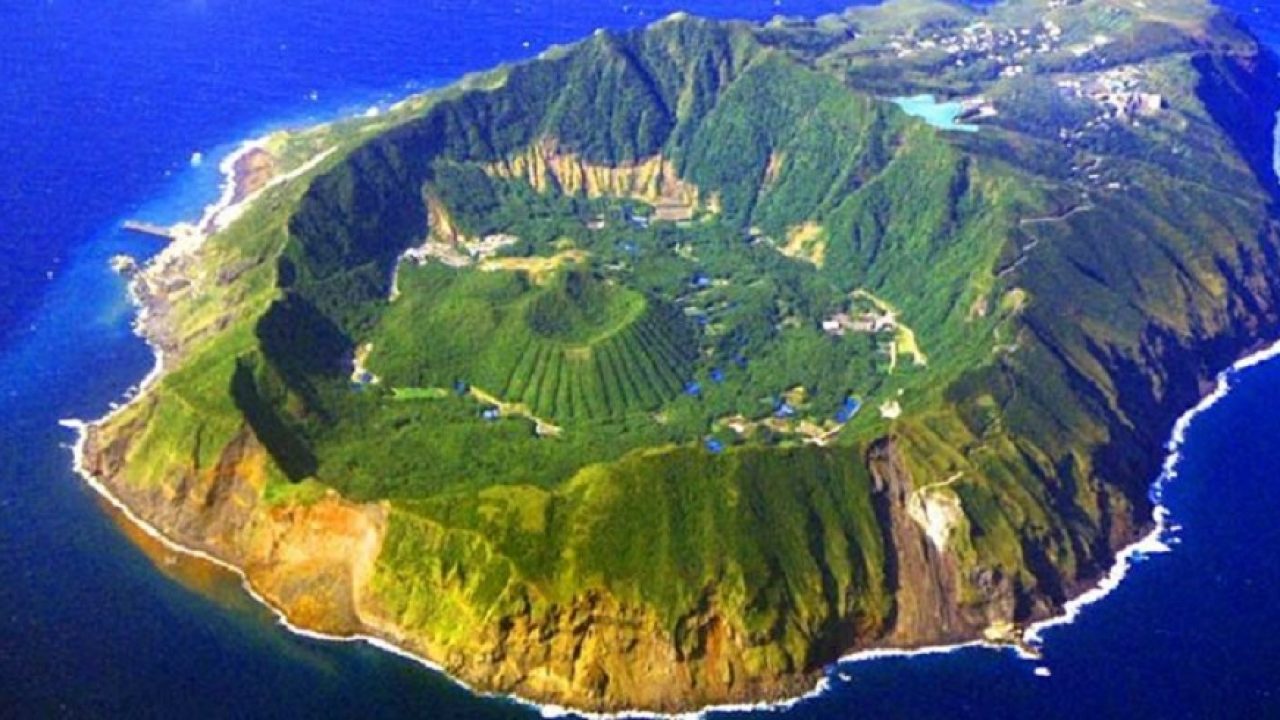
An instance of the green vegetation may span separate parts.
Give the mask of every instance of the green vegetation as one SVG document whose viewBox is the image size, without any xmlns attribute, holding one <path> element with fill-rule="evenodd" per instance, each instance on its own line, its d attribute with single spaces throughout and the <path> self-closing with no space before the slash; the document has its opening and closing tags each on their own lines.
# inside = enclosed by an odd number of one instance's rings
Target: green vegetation
<svg viewBox="0 0 1280 720">
<path fill-rule="evenodd" d="M 406 580 L 385 586 L 387 602 L 422 630 L 462 625 L 456 618 L 510 610 L 521 601 L 520 585 L 527 582 L 543 590 L 539 604 L 568 603 L 585 588 L 608 587 L 626 601 L 652 603 L 665 613 L 664 623 L 672 628 L 711 584 L 720 588 L 721 601 L 753 622 L 749 632 L 767 632 L 778 623 L 794 624 L 781 646 L 764 651 L 797 662 L 812 662 L 806 637 L 818 632 L 833 614 L 855 616 L 869 628 L 884 622 L 892 607 L 883 575 L 884 550 L 870 498 L 870 480 L 858 454 L 818 450 L 752 451 L 717 457 L 692 450 L 632 453 L 620 462 L 586 467 L 552 493 L 525 486 L 498 486 L 473 494 L 452 494 L 402 505 L 405 511 L 394 516 L 383 567 Z M 449 578 L 448 567 L 466 567 L 466 577 Z M 793 482 L 775 482 L 779 472 L 793 475 Z M 813 584 L 824 573 L 832 578 L 830 585 Z"/>
<path fill-rule="evenodd" d="M 280 152 L 296 168 L 310 150 L 337 149 L 315 172 L 271 190 L 246 216 L 202 248 L 195 288 L 175 303 L 174 327 L 185 343 L 182 363 L 117 422 L 135 429 L 128 472 L 145 484 L 212 468 L 247 427 L 271 456 L 263 493 L 273 504 L 312 503 L 329 488 L 354 501 L 389 501 L 388 532 L 372 583 L 376 598 L 403 630 L 461 649 L 506 617 L 546 620 L 590 594 L 644 610 L 690 658 L 705 650 L 689 625 L 713 604 L 734 633 L 748 674 L 804 673 L 857 643 L 954 638 L 906 629 L 899 612 L 945 585 L 963 617 L 947 634 L 1042 615 L 1096 575 L 1147 516 L 1146 490 L 1171 421 L 1198 393 L 1197 379 L 1265 336 L 1280 273 L 1270 221 L 1269 127 L 1248 119 L 1280 102 L 1270 58 L 1216 16 L 1171 2 L 1156 12 L 1102 0 L 1046 8 L 1036 0 L 1000 3 L 980 17 L 995 28 L 1037 27 L 1046 46 L 1011 74 L 993 56 L 958 65 L 943 52 L 890 53 L 890 40 L 975 30 L 976 12 L 954 4 L 905 0 L 897 7 L 759 27 L 681 18 L 622 35 L 606 33 L 401 107 L 386 117 L 299 135 Z M 901 540 L 913 490 L 946 484 L 964 516 L 926 570 Z M 1135 63 L 1161 106 L 1137 122 L 1112 116 L 1099 130 L 1097 102 L 1059 86 Z M 995 106 L 972 133 L 940 132 L 881 98 L 924 92 Z M 374 349 L 360 359 L 379 382 L 352 386 L 352 359 L 367 342 Z M 1107 33 L 1111 50 L 1078 49 Z"/>
<path fill-rule="evenodd" d="M 566 422 L 616 418 L 634 411 L 653 410 L 678 395 L 692 364 L 692 330 L 677 309 L 593 276 L 588 269 L 575 269 L 559 273 L 549 286 L 536 286 L 523 273 L 458 271 L 438 265 L 403 270 L 400 279 L 403 299 L 393 305 L 374 336 L 378 350 L 370 361 L 392 386 L 450 387 L 457 383 L 473 385 L 513 403 L 525 403 L 535 414 Z"/>
<path fill-rule="evenodd" d="M 448 398 L 450 394 L 449 391 L 443 388 L 398 388 L 393 388 L 393 399 L 406 401 L 421 400 L 439 400 Z"/>
</svg>

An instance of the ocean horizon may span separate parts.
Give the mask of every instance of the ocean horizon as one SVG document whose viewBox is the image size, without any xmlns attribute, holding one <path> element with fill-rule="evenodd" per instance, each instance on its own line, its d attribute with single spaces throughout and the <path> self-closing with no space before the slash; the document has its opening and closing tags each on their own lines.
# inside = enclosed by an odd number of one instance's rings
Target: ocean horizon
<svg viewBox="0 0 1280 720">
<path fill-rule="evenodd" d="M 196 705 L 224 717 L 531 717 L 540 711 L 509 699 L 479 697 L 428 667 L 365 643 L 332 642 L 285 629 L 225 571 L 184 560 L 131 527 L 72 471 L 73 432 L 58 421 L 103 416 L 152 369 L 152 354 L 131 329 L 136 310 L 108 260 L 117 254 L 152 257 L 163 243 L 120 229 L 126 218 L 166 224 L 196 218 L 221 193 L 220 161 L 248 138 L 364 112 L 500 62 L 515 61 L 600 28 L 632 28 L 682 8 L 717 17 L 765 19 L 779 12 L 812 15 L 838 10 L 848 2 L 632 3 L 625 5 L 456 2 L 439 8 L 383 7 L 346 34 L 330 26 L 338 5 L 312 0 L 290 11 L 256 10 L 246 15 L 214 3 L 148 4 L 95 18 L 52 5 L 0 11 L 7 90 L 0 90 L 0 146 L 19 160 L 0 180 L 7 266 L 0 275 L 0 404 L 7 420 L 0 441 L 0 611 L 0 716 L 172 715 Z M 1010 648 L 963 647 L 922 654 L 887 653 L 833 664 L 820 691 L 780 710 L 786 718 L 1043 716 L 1130 715 L 1137 717 L 1261 716 L 1280 712 L 1280 688 L 1268 672 L 1280 666 L 1280 643 L 1264 639 L 1280 631 L 1280 615 L 1267 603 L 1280 588 L 1280 568 L 1268 568 L 1264 548 L 1280 534 L 1273 522 L 1280 495 L 1267 481 L 1280 467 L 1280 450 L 1268 447 L 1280 419 L 1267 398 L 1280 390 L 1280 364 L 1267 359 L 1225 372 L 1217 392 L 1178 429 L 1160 496 L 1165 514 L 1157 536 L 1135 547 L 1105 597 L 1040 632 L 1043 658 L 1029 659 Z M 431 23 L 452 54 L 446 59 L 393 62 L 414 44 L 404 18 Z M 1280 22 L 1249 3 L 1226 2 L 1276 48 Z M 91 62 L 94 51 L 111 58 L 122 52 L 135 74 L 121 87 Z M 744 708 L 711 711 L 711 717 L 776 716 L 779 712 Z M 73 107 L 88 113 L 73 124 L 58 109 Z M 102 29 L 126 26 L 125 38 L 104 39 Z M 188 56 L 178 67 L 162 66 L 179 51 Z M 250 49 L 218 47 L 231 36 Z M 173 38 L 199 35 L 194 49 Z"/>
</svg>

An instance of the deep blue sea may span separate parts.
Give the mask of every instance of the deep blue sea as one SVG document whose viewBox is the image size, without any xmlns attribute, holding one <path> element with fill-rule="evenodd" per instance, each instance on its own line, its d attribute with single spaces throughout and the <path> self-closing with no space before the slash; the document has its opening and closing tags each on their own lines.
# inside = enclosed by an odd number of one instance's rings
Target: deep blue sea
<svg viewBox="0 0 1280 720">
<path fill-rule="evenodd" d="M 151 367 L 149 352 L 128 330 L 133 311 L 106 260 L 118 252 L 148 256 L 159 244 L 120 232 L 120 220 L 136 217 L 165 223 L 194 216 L 217 195 L 217 159 L 239 140 L 279 125 L 300 124 L 358 110 L 604 28 L 629 28 L 682 8 L 711 16 L 765 18 L 779 12 L 813 14 L 842 8 L 849 0 L 380 0 L 366 4 L 328 0 L 134 0 L 117 4 L 79 0 L 6 0 L 0 14 L 0 717 L 508 718 L 535 714 L 503 700 L 477 698 L 430 670 L 365 645 L 313 641 L 288 634 L 222 574 L 168 557 L 129 531 L 70 470 L 70 432 L 56 425 L 60 417 L 98 417 Z M 1173 550 L 1138 563 L 1118 590 L 1068 625 L 1047 631 L 1043 662 L 1028 663 L 1007 652 L 984 650 L 847 664 L 829 692 L 785 711 L 787 718 L 1178 717 L 1280 717 L 1280 442 L 1280 360 L 1235 375 L 1232 394 L 1197 419 L 1187 436 L 1177 481 L 1165 493 L 1179 529 L 1170 540 Z M 1280 47 L 1280 7 L 1226 0 L 1272 42 Z"/>
</svg>

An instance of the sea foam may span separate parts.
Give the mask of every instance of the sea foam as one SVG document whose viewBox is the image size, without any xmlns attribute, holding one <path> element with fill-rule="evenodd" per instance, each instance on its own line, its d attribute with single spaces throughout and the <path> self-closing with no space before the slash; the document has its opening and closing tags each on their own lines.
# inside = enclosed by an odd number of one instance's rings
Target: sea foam
<svg viewBox="0 0 1280 720">
<path fill-rule="evenodd" d="M 246 574 L 239 568 L 208 553 L 176 542 L 135 513 L 85 467 L 85 448 L 91 426 L 103 423 L 129 407 L 127 402 L 92 424 L 76 419 L 61 419 L 58 424 L 77 433 L 77 439 L 71 447 L 75 471 L 102 497 L 150 537 L 175 552 L 204 560 L 237 575 L 245 592 L 272 612 L 280 626 L 296 635 L 310 639 L 335 642 L 361 642 L 422 665 L 472 693 L 531 708 L 547 718 L 578 717 L 593 720 L 613 720 L 617 718 L 665 718 L 700 719 L 712 712 L 782 712 L 829 692 L 833 686 L 831 676 L 822 676 L 811 691 L 797 697 L 773 702 L 716 705 L 688 713 L 671 714 L 634 710 L 600 713 L 583 712 L 552 704 L 540 704 L 515 695 L 482 692 L 444 670 L 439 664 L 378 637 L 361 634 L 342 636 L 313 631 L 293 624 L 284 613 L 253 587 Z M 1214 389 L 1177 420 L 1166 444 L 1167 453 L 1160 472 L 1151 487 L 1154 527 L 1150 533 L 1118 553 L 1111 569 L 1094 588 L 1065 603 L 1061 614 L 1029 626 L 1023 633 L 1023 641 L 1032 649 L 1044 645 L 1044 631 L 1073 623 L 1087 607 L 1104 599 L 1120 585 L 1133 565 L 1149 555 L 1170 552 L 1179 540 L 1169 535 L 1182 527 L 1170 522 L 1170 511 L 1163 502 L 1165 487 L 1176 479 L 1186 434 L 1197 417 L 1228 395 L 1238 373 L 1280 356 L 1280 341 L 1241 359 L 1217 375 Z M 232 203 L 236 193 L 234 170 L 237 159 L 264 142 L 261 138 L 243 143 L 219 164 L 225 177 L 220 198 L 206 209 L 196 227 L 224 227 L 236 218 L 245 203 Z M 985 648 L 1008 652 L 1010 645 L 978 641 L 910 649 L 870 649 L 840 657 L 833 668 L 876 660 L 951 653 L 970 648 Z M 156 359 L 152 369 L 143 380 L 124 395 L 128 399 L 142 395 L 163 374 L 164 351 L 149 343 Z M 1050 668 L 1039 664 L 1039 655 L 1018 650 L 1021 657 L 1037 664 L 1032 673 L 1044 679 L 1053 676 Z M 148 312 L 131 287 L 130 295 L 141 310 L 133 328 L 142 336 Z M 294 177 L 310 170 L 329 156 L 326 152 L 289 175 Z M 1277 113 L 1277 165 L 1280 165 L 1280 113 Z M 837 670 L 836 678 L 843 683 L 857 678 Z M 151 262 L 165 262 L 164 251 Z"/>
</svg>

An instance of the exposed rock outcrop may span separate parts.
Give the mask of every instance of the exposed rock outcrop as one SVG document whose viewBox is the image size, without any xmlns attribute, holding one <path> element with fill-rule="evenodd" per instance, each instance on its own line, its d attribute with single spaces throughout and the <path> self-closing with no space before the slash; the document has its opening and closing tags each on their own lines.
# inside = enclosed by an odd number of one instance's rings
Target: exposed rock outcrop
<svg viewBox="0 0 1280 720">
<path fill-rule="evenodd" d="M 130 427 L 113 427 L 108 434 L 96 428 L 90 429 L 84 452 L 86 470 L 106 482 L 114 494 L 144 520 L 172 540 L 239 568 L 255 591 L 295 625 L 334 635 L 351 635 L 363 628 L 356 601 L 362 587 L 367 586 L 385 527 L 385 510 L 378 504 L 355 504 L 332 493 L 311 504 L 271 506 L 261 498 L 268 455 L 247 428 L 221 452 L 213 468 L 193 467 L 174 482 L 142 486 L 128 482 L 119 473 L 130 450 Z M 136 422 L 149 421 L 145 412 Z"/>
<path fill-rule="evenodd" d="M 697 209 L 719 212 L 719 200 L 713 196 L 705 198 L 699 188 L 680 176 L 673 162 L 662 155 L 656 155 L 633 163 L 611 166 L 593 163 L 574 153 L 561 150 L 554 140 L 547 139 L 502 161 L 490 164 L 486 172 L 497 178 L 524 180 L 540 192 L 551 192 L 595 198 L 602 197 L 628 198 L 654 205 L 661 219 L 686 219 Z"/>
</svg>

